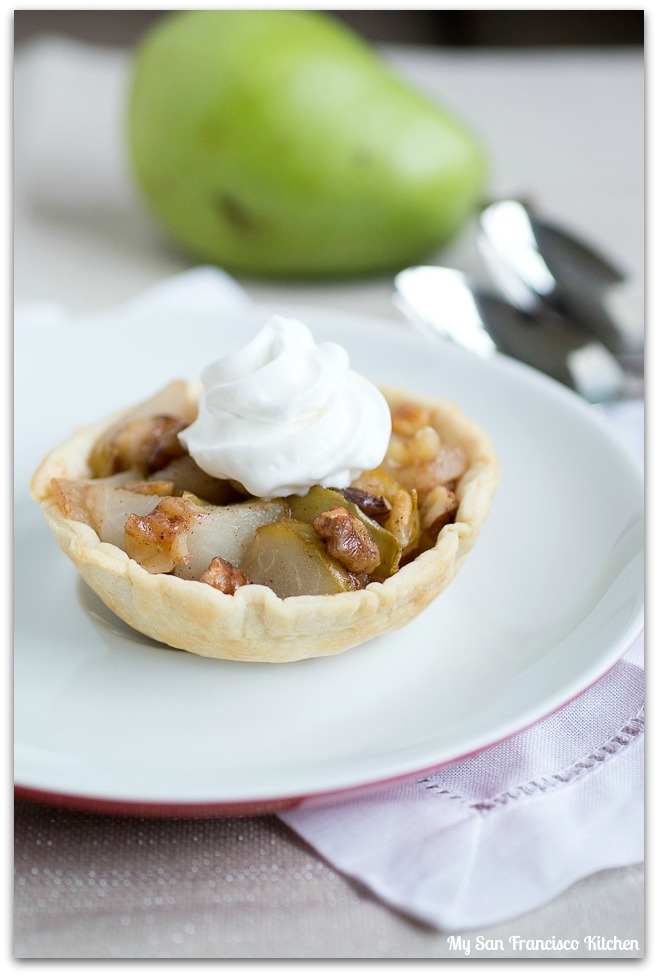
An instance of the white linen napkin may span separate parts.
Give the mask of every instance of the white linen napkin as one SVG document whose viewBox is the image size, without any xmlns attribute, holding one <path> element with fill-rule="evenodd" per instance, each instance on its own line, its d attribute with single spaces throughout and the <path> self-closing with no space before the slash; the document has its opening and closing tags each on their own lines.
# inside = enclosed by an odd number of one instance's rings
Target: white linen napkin
<svg viewBox="0 0 658 976">
<path fill-rule="evenodd" d="M 602 869 L 637 863 L 643 860 L 643 669 L 635 662 L 641 659 L 643 641 L 640 637 L 629 654 L 584 694 L 529 729 L 478 754 L 406 784 L 320 809 L 302 806 L 280 816 L 338 870 L 358 880 L 388 904 L 446 932 L 481 927 L 519 916 L 544 904 L 578 880 Z"/>
<path fill-rule="evenodd" d="M 545 903 L 574 882 L 604 868 L 636 863 L 643 860 L 643 637 L 639 638 L 621 661 L 584 693 L 536 725 L 474 756 L 400 784 L 324 806 L 310 800 L 280 817 L 337 869 L 358 880 L 389 905 L 447 932 L 488 925 L 520 915 Z M 139 315 L 141 308 L 226 310 L 244 308 L 250 299 L 232 278 L 215 268 L 199 267 L 162 281 L 123 306 L 125 315 Z M 641 457 L 643 406 L 640 400 L 603 408 L 610 423 L 618 425 Z M 68 317 L 61 308 L 39 303 L 17 309 L 16 333 L 56 327 Z"/>
</svg>

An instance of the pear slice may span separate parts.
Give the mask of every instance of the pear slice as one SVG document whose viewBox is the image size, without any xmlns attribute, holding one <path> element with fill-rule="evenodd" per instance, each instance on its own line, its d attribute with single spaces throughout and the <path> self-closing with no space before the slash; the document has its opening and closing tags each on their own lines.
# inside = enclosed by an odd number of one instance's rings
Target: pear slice
<svg viewBox="0 0 658 976">
<path fill-rule="evenodd" d="M 200 509 L 204 516 L 190 524 L 187 539 L 189 554 L 188 561 L 175 567 L 174 574 L 185 579 L 198 579 L 208 568 L 213 558 L 219 556 L 235 566 L 240 566 L 257 530 L 288 516 L 288 505 L 283 499 L 256 500 L 223 506 L 210 506 Z"/>
<path fill-rule="evenodd" d="M 189 454 L 185 454 L 175 459 L 152 475 L 151 480 L 171 480 L 174 484 L 174 490 L 181 493 L 186 491 L 214 505 L 224 505 L 241 501 L 245 498 L 226 480 L 216 478 L 203 471 Z"/>
<path fill-rule="evenodd" d="M 358 580 L 336 560 L 327 554 L 325 547 L 311 526 L 293 518 L 287 518 L 273 524 L 261 527 L 257 531 L 240 567 L 251 582 L 268 586 L 281 598 L 303 595 L 324 595 L 344 592 L 360 588 Z"/>
<path fill-rule="evenodd" d="M 84 491 L 84 500 L 92 525 L 102 542 L 110 543 L 125 551 L 125 542 L 124 533 L 126 523 L 130 515 L 147 516 L 166 496 L 141 494 L 119 487 L 115 487 L 100 479 L 96 484 L 93 480 L 86 484 Z"/>
<path fill-rule="evenodd" d="M 305 496 L 289 496 L 287 500 L 289 504 L 292 517 L 310 525 L 317 516 L 336 507 L 342 507 L 355 516 L 367 527 L 379 550 L 381 561 L 371 577 L 377 581 L 383 581 L 398 571 L 402 547 L 393 534 L 369 517 L 356 505 L 346 499 L 342 493 L 334 489 L 314 485 Z"/>
<path fill-rule="evenodd" d="M 282 499 L 249 501 L 233 505 L 219 506 L 195 504 L 189 495 L 190 518 L 186 534 L 189 556 L 174 568 L 174 574 L 186 579 L 198 579 L 207 568 L 214 557 L 220 556 L 235 565 L 239 563 L 250 544 L 258 527 L 288 516 L 288 504 Z M 102 542 L 110 543 L 126 551 L 125 528 L 129 515 L 148 516 L 166 496 L 143 494 L 117 486 L 112 479 L 71 482 L 60 478 L 57 490 L 58 502 L 64 513 L 92 525 Z"/>
</svg>

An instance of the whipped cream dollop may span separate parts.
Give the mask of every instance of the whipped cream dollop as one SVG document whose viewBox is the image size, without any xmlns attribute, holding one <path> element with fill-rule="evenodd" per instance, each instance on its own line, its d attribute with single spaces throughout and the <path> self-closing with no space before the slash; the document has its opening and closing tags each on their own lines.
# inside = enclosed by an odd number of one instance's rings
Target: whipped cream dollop
<svg viewBox="0 0 658 976">
<path fill-rule="evenodd" d="M 314 485 L 346 487 L 362 472 L 378 466 L 386 454 L 391 432 L 391 414 L 385 398 L 373 384 L 350 368 L 347 350 L 333 342 L 316 343 L 308 327 L 300 321 L 273 316 L 246 346 L 208 366 L 202 373 L 203 389 L 197 419 L 178 436 L 201 469 L 216 478 L 237 480 L 252 494 L 262 498 L 305 493 Z"/>
</svg>

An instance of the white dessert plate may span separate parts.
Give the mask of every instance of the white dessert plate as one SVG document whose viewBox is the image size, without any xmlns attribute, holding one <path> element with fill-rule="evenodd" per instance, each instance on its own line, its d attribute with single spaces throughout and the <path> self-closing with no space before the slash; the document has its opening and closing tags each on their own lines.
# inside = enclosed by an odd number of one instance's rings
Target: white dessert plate
<svg viewBox="0 0 658 976">
<path fill-rule="evenodd" d="M 252 306 L 233 314 L 209 301 L 167 300 L 157 293 L 113 311 L 46 328 L 16 329 L 15 709 L 15 781 L 18 795 L 91 810 L 156 815 L 223 815 L 280 810 L 301 801 L 332 802 L 354 791 L 430 769 L 477 751 L 533 723 L 584 690 L 614 664 L 641 630 L 643 601 L 643 478 L 638 464 L 589 405 L 546 377 L 501 356 L 485 362 L 448 345 L 430 344 L 400 323 L 319 309 Z M 131 630 L 101 604 L 56 545 L 27 489 L 28 479 L 43 455 L 74 428 L 145 397 L 173 377 L 196 378 L 207 362 L 245 342 L 273 311 L 304 319 L 319 340 L 333 338 L 348 347 L 354 367 L 376 381 L 453 399 L 490 433 L 501 462 L 501 483 L 489 521 L 455 581 L 419 618 L 406 627 L 337 656 L 278 666 L 209 660 L 160 645 Z"/>
</svg>

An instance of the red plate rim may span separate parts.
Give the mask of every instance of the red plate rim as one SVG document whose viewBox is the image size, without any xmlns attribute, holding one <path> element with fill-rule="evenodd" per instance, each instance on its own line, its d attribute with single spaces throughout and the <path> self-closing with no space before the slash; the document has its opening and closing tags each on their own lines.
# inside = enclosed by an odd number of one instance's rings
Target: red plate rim
<svg viewBox="0 0 658 976">
<path fill-rule="evenodd" d="M 412 780 L 464 759 L 477 755 L 489 746 L 485 746 L 480 749 L 428 767 L 365 784 L 305 795 L 259 800 L 179 803 L 175 802 L 127 801 L 81 795 L 52 792 L 15 785 L 14 794 L 16 798 L 36 803 L 85 812 L 133 817 L 164 818 L 217 818 L 274 814 L 293 809 L 302 804 L 324 806 L 372 795 L 376 791 Z M 517 734 L 514 732 L 491 745 Z"/>
<path fill-rule="evenodd" d="M 180 819 L 221 818 L 270 815 L 292 810 L 303 804 L 308 808 L 312 805 L 319 807 L 371 796 L 377 791 L 410 781 L 476 755 L 534 726 L 581 696 L 613 669 L 642 633 L 641 628 L 628 643 L 618 658 L 585 687 L 535 720 L 475 750 L 439 763 L 381 780 L 345 788 L 289 797 L 239 801 L 165 802 L 121 800 L 42 790 L 14 784 L 14 798 L 38 804 L 80 812 L 104 815 L 156 819 L 176 818 Z"/>
</svg>

